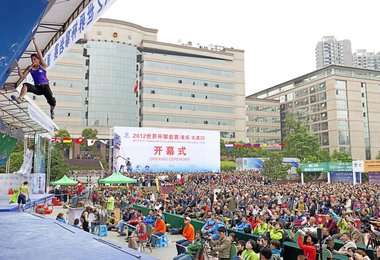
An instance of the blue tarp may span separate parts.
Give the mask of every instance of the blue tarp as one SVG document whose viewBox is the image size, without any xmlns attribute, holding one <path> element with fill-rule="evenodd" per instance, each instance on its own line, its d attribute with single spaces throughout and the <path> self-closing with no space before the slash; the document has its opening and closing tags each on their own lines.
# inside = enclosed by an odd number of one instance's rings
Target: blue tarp
<svg viewBox="0 0 380 260">
<path fill-rule="evenodd" d="M 4 83 L 10 75 L 12 68 L 12 64 L 15 60 L 18 61 L 26 49 L 35 33 L 48 5 L 48 0 L 21 0 L 13 1 L 7 0 L 9 1 L 1 1 L 0 12 L 0 38 L 0 89 L 3 88 Z"/>
</svg>

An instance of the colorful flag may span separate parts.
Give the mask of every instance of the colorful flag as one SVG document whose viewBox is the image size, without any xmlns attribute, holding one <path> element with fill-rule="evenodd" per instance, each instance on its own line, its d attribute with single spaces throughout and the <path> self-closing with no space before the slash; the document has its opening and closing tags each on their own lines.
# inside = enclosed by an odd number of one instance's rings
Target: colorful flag
<svg viewBox="0 0 380 260">
<path fill-rule="evenodd" d="M 263 147 L 267 147 L 269 145 L 267 143 L 263 143 L 262 145 Z"/>
<path fill-rule="evenodd" d="M 67 144 L 72 143 L 72 138 L 64 138 L 62 139 L 62 143 L 63 143 Z"/>
<path fill-rule="evenodd" d="M 239 148 L 243 147 L 242 146 L 242 144 L 240 143 L 236 143 L 235 146 Z"/>
<path fill-rule="evenodd" d="M 278 144 L 281 146 L 279 147 L 284 147 L 286 145 L 283 143 Z"/>
<path fill-rule="evenodd" d="M 138 89 L 138 82 L 137 80 L 133 90 L 135 94 L 136 94 L 136 93 Z"/>
<path fill-rule="evenodd" d="M 260 147 L 260 144 L 254 144 L 254 148 L 257 149 L 261 148 Z"/>
<path fill-rule="evenodd" d="M 61 142 L 61 138 L 59 137 L 53 137 L 52 139 L 51 137 L 51 142 L 56 143 L 60 143 Z"/>
<path fill-rule="evenodd" d="M 94 144 L 96 140 L 94 139 L 87 139 L 87 145 L 90 146 L 94 145 Z"/>
<path fill-rule="evenodd" d="M 248 148 L 252 148 L 252 144 L 248 143 L 244 145 L 246 146 L 244 147 Z"/>
<path fill-rule="evenodd" d="M 81 137 L 80 138 L 76 138 L 75 141 L 76 144 L 82 144 L 84 142 L 85 138 Z"/>
<path fill-rule="evenodd" d="M 233 148 L 233 144 L 225 144 L 225 148 L 228 149 L 229 149 Z"/>
<path fill-rule="evenodd" d="M 108 142 L 108 140 L 99 140 L 100 142 L 106 145 Z"/>
</svg>

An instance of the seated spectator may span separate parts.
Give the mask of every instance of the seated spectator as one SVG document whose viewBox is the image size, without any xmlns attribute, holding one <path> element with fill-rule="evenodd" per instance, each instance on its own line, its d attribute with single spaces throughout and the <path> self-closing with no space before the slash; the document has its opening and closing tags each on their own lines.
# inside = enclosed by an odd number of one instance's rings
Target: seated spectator
<svg viewBox="0 0 380 260">
<path fill-rule="evenodd" d="M 303 211 L 298 211 L 297 213 L 297 217 L 293 222 L 293 226 L 296 227 L 301 227 L 305 226 L 307 222 L 307 218 Z"/>
<path fill-rule="evenodd" d="M 278 240 L 271 240 L 270 245 L 270 247 L 272 251 L 272 255 L 275 256 L 276 259 L 280 259 L 280 256 L 282 251 L 281 246 L 281 242 Z"/>
<path fill-rule="evenodd" d="M 195 238 L 194 243 L 190 244 L 186 247 L 186 252 L 181 254 L 174 257 L 173 260 L 193 260 L 195 255 L 197 254 L 201 247 L 201 234 L 198 230 L 195 234 Z"/>
<path fill-rule="evenodd" d="M 335 213 L 333 209 L 330 209 L 329 211 L 332 215 L 334 219 L 337 223 L 337 227 L 339 228 L 339 233 L 333 235 L 333 238 L 338 239 L 340 239 L 341 235 L 345 233 L 350 233 L 350 231 L 347 224 L 350 219 L 350 217 L 347 213 L 344 217 L 338 217 L 336 213 Z"/>
<path fill-rule="evenodd" d="M 251 223 L 245 218 L 247 217 L 242 217 L 242 220 L 240 224 L 233 228 L 234 230 L 246 233 L 250 233 L 252 232 L 252 228 Z"/>
<path fill-rule="evenodd" d="M 81 229 L 81 228 L 79 224 L 80 224 L 80 220 L 77 218 L 76 218 L 73 223 L 73 226 L 77 228 Z"/>
<path fill-rule="evenodd" d="M 282 227 L 282 223 L 278 221 L 277 221 L 274 226 L 270 224 L 268 230 L 269 228 L 270 235 L 270 239 L 278 240 L 279 241 L 283 239 L 284 231 Z"/>
<path fill-rule="evenodd" d="M 241 259 L 241 255 L 242 253 L 245 249 L 245 244 L 246 244 L 244 240 L 239 240 L 236 246 L 237 248 L 236 256 L 235 256 L 233 260 L 239 260 Z"/>
<path fill-rule="evenodd" d="M 365 252 L 365 251 L 358 249 L 357 251 L 356 249 L 353 255 L 353 259 L 358 260 L 372 260 L 369 257 Z"/>
<path fill-rule="evenodd" d="M 328 228 L 324 227 L 326 228 L 322 228 L 322 238 L 321 245 L 326 247 L 330 252 L 332 252 L 334 248 L 334 240 L 332 236 L 330 236 Z"/>
<path fill-rule="evenodd" d="M 145 224 L 149 224 L 153 226 L 154 226 L 156 221 L 156 216 L 155 218 L 153 210 L 149 210 L 149 211 L 148 215 L 143 218 L 143 223 Z"/>
<path fill-rule="evenodd" d="M 215 214 L 210 212 L 208 212 L 208 216 L 209 216 L 207 220 L 205 222 L 201 229 L 201 231 L 203 234 L 207 232 L 206 231 L 210 229 L 214 226 L 216 221 L 215 220 Z"/>
<path fill-rule="evenodd" d="M 266 222 L 265 222 L 263 217 L 258 217 L 257 219 L 258 223 L 255 228 L 253 232 L 255 234 L 264 235 L 266 234 L 268 230 L 268 226 Z"/>
<path fill-rule="evenodd" d="M 142 220 L 142 216 L 138 217 L 138 224 L 136 225 L 136 229 L 133 236 L 129 239 L 129 247 L 134 249 L 138 251 L 138 247 L 137 242 L 146 241 L 147 241 L 148 237 L 146 226 L 143 222 Z"/>
<path fill-rule="evenodd" d="M 260 255 L 254 251 L 254 248 L 257 248 L 256 243 L 255 241 L 250 239 L 250 240 L 247 241 L 245 246 L 245 250 L 242 252 L 241 259 L 248 260 L 260 260 Z"/>
<path fill-rule="evenodd" d="M 118 228 L 118 224 L 119 220 L 116 217 L 114 212 L 113 211 L 106 221 L 107 230 L 110 230 L 115 229 L 117 232 Z"/>
<path fill-rule="evenodd" d="M 154 247 L 157 243 L 158 239 L 165 234 L 166 234 L 166 225 L 164 221 L 162 219 L 162 215 L 158 213 L 157 216 L 157 218 L 152 235 L 152 247 Z"/>
<path fill-rule="evenodd" d="M 260 255 L 262 260 L 271 260 L 275 258 L 272 258 L 272 252 L 270 248 L 262 248 L 260 251 Z"/>
<path fill-rule="evenodd" d="M 341 236 L 341 240 L 345 243 L 344 244 L 339 250 L 333 250 L 332 253 L 335 254 L 346 255 L 348 253 L 348 249 L 352 247 L 355 248 L 357 248 L 356 244 L 351 239 L 349 234 L 344 234 Z"/>
<path fill-rule="evenodd" d="M 226 234 L 227 231 L 225 227 L 223 226 L 222 226 L 217 229 L 218 234 L 218 238 L 219 238 L 216 242 L 211 248 L 213 252 L 214 252 L 218 255 L 218 259 L 221 260 L 229 260 L 230 256 L 230 251 L 231 243 L 229 239 L 227 239 Z"/>
<path fill-rule="evenodd" d="M 217 216 L 215 220 L 215 222 L 214 226 L 210 229 L 209 229 L 205 232 L 206 236 L 207 234 L 211 240 L 215 241 L 219 240 L 219 234 L 218 230 L 221 226 L 222 227 L 226 228 L 226 226 L 224 222 L 221 220 L 224 219 L 220 216 Z"/>
<path fill-rule="evenodd" d="M 356 223 L 352 220 L 351 220 L 347 223 L 350 234 L 350 236 L 355 243 L 364 244 L 365 244 L 364 236 L 356 227 Z"/>
<path fill-rule="evenodd" d="M 332 236 L 337 233 L 337 226 L 336 222 L 333 218 L 332 214 L 331 213 L 327 215 L 326 220 L 323 226 L 324 227 L 328 228 L 329 230 L 329 234 Z"/>
<path fill-rule="evenodd" d="M 265 235 L 261 235 L 261 237 L 260 235 L 257 241 L 257 245 L 260 251 L 263 248 L 269 248 L 270 246 L 270 242 L 269 238 Z"/>
<path fill-rule="evenodd" d="M 178 241 L 176 241 L 177 256 L 178 255 L 185 253 L 186 249 L 185 250 L 186 246 L 187 246 L 193 242 L 195 234 L 194 228 L 192 224 L 191 223 L 191 218 L 189 217 L 185 217 L 184 221 L 185 225 L 182 235 L 186 238 Z"/>
<path fill-rule="evenodd" d="M 64 214 L 63 213 L 59 213 L 56 218 L 56 221 L 66 224 L 66 220 L 64 218 Z"/>
<path fill-rule="evenodd" d="M 301 250 L 303 250 L 304 254 L 307 258 L 309 260 L 315 260 L 316 258 L 317 249 L 316 248 L 313 244 L 317 242 L 317 239 L 313 237 L 310 235 L 306 235 L 303 231 L 299 230 L 298 244 Z M 306 239 L 303 238 L 306 236 Z"/>
</svg>

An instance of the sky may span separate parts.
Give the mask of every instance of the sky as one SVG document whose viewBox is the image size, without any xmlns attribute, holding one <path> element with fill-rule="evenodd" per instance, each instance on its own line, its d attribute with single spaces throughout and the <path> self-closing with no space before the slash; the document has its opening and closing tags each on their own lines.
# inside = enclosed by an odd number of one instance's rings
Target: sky
<svg viewBox="0 0 380 260">
<path fill-rule="evenodd" d="M 175 43 L 192 41 L 194 47 L 198 43 L 203 46 L 207 46 L 211 44 L 245 50 L 245 75 L 246 95 L 252 94 L 315 70 L 315 48 L 317 43 L 324 36 L 334 35 L 337 40 L 350 39 L 353 52 L 359 49 L 365 49 L 376 52 L 380 52 L 380 38 L 379 21 L 380 0 L 363 0 L 359 1 L 349 0 L 268 0 L 260 1 L 238 0 L 233 1 L 221 0 L 194 0 L 190 1 L 170 0 L 141 0 L 135 1 L 118 0 L 107 10 L 103 17 L 127 21 L 149 28 L 158 29 L 157 39 L 161 42 Z"/>
</svg>

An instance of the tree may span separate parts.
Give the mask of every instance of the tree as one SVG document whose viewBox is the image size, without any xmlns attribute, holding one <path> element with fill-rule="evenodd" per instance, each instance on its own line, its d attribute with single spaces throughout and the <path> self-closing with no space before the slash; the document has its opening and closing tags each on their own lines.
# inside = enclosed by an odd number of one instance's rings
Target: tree
<svg viewBox="0 0 380 260">
<path fill-rule="evenodd" d="M 269 156 L 264 162 L 261 174 L 268 179 L 277 180 L 282 179 L 286 179 L 289 170 L 291 166 L 287 164 L 283 164 L 283 157 L 281 153 L 279 152 L 271 152 Z"/>
<path fill-rule="evenodd" d="M 336 162 L 352 162 L 352 158 L 345 152 L 341 152 L 341 151 L 334 150 L 332 155 L 331 156 L 331 161 Z"/>
<path fill-rule="evenodd" d="M 60 179 L 62 177 L 66 174 L 67 174 L 69 167 L 69 165 L 64 162 L 64 160 L 63 153 L 61 149 L 53 149 L 51 153 L 51 174 L 50 178 L 52 182 L 53 181 Z"/>
<path fill-rule="evenodd" d="M 62 143 L 62 140 L 61 143 L 54 143 L 54 147 L 55 147 L 60 150 L 65 151 L 63 150 L 67 149 L 71 148 L 72 144 L 73 143 Z M 55 135 L 55 137 L 64 138 L 70 138 L 70 133 L 65 129 L 60 129 Z"/>
<path fill-rule="evenodd" d="M 97 129 L 89 128 L 85 128 L 87 129 L 83 129 L 82 133 L 82 137 L 86 138 L 85 139 L 85 140 L 90 139 L 96 140 L 97 138 L 98 131 Z M 96 150 L 96 146 L 88 146 L 87 142 L 83 142 L 81 145 L 81 148 L 87 151 L 94 151 Z"/>
<path fill-rule="evenodd" d="M 379 150 L 377 157 L 376 155 L 376 159 L 380 159 L 380 152 Z"/>
<path fill-rule="evenodd" d="M 292 157 L 299 158 L 302 162 L 304 159 L 314 155 L 320 152 L 320 148 L 318 137 L 310 134 L 308 129 L 304 123 L 295 121 L 294 116 L 290 116 L 286 122 L 289 134 L 284 138 L 285 146 L 283 151 L 284 157 Z"/>
</svg>

